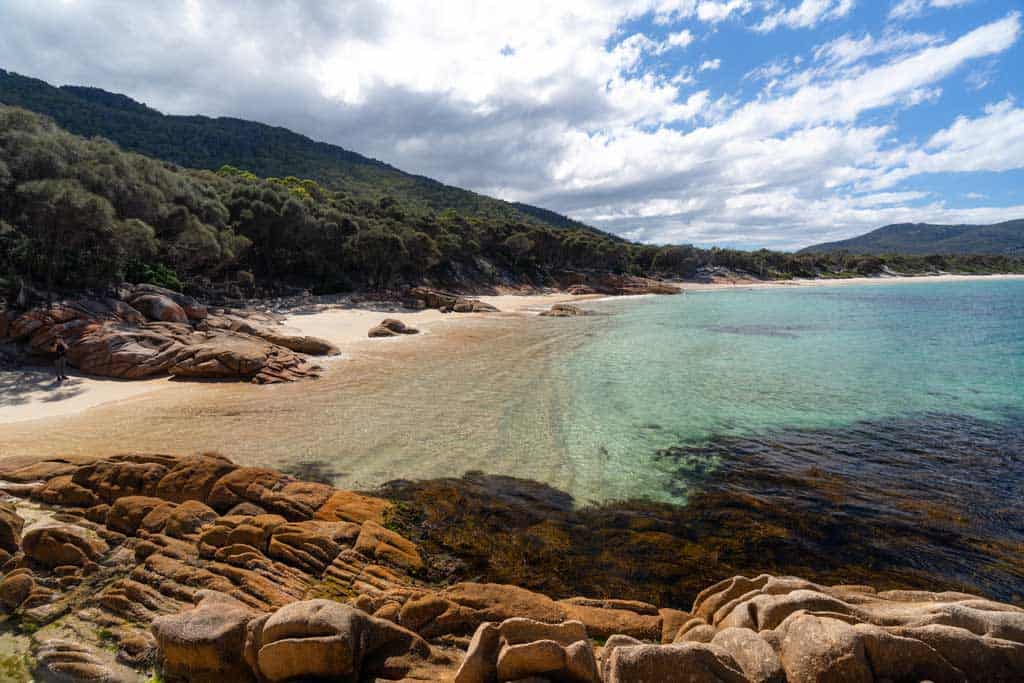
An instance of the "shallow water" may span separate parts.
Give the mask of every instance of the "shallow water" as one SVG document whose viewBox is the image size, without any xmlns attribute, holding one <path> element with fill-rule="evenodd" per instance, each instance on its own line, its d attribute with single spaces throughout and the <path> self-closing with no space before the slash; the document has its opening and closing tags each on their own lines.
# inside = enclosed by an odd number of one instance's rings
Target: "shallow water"
<svg viewBox="0 0 1024 683">
<path fill-rule="evenodd" d="M 670 504 L 649 515 L 690 550 L 664 556 L 667 590 L 682 590 L 688 577 L 713 582 L 731 573 L 766 570 L 796 572 L 831 580 L 863 580 L 883 575 L 900 585 L 975 587 L 991 595 L 1021 601 L 1024 591 L 1024 281 L 1013 280 L 718 291 L 587 304 L 604 315 L 573 319 L 491 319 L 465 324 L 399 347 L 374 347 L 360 360 L 334 362 L 321 381 L 271 387 L 198 383 L 62 419 L 4 426 L 0 454 L 109 453 L 128 450 L 175 452 L 220 451 L 245 464 L 269 465 L 346 487 L 370 489 L 396 478 L 422 480 L 479 471 L 541 482 L 571 495 L 577 505 L 628 500 Z M 631 564 L 616 594 L 639 582 Z M 614 509 L 584 521 L 588 528 L 604 519 L 619 519 Z M 601 549 L 579 547 L 581 568 Z M 636 556 L 646 563 L 656 550 L 648 549 Z M 570 553 L 573 544 L 559 546 L 556 556 Z"/>
<path fill-rule="evenodd" d="M 567 361 L 571 396 L 564 420 L 566 451 L 579 473 L 577 494 L 604 499 L 643 497 L 676 501 L 686 498 L 678 480 L 685 464 L 679 457 L 668 470 L 658 454 L 662 449 L 694 447 L 726 437 L 753 437 L 790 431 L 841 429 L 860 422 L 899 418 L 931 423 L 937 414 L 969 417 L 1001 424 L 1018 422 L 1024 409 L 1024 281 L 984 281 L 780 289 L 703 293 L 654 301 L 641 307 L 615 302 L 613 324 Z M 725 452 L 695 452 L 690 463 L 699 471 L 717 467 L 730 457 Z M 876 446 L 868 439 L 850 448 L 868 450 Z"/>
<path fill-rule="evenodd" d="M 976 281 L 709 292 L 588 304 L 606 314 L 579 319 L 491 320 L 468 324 L 361 360 L 333 362 L 321 381 L 270 387 L 228 384 L 197 384 L 65 418 L 5 426 L 0 454 L 77 452 L 93 454 L 127 449 L 181 452 L 219 450 L 242 462 L 316 472 L 340 486 L 371 488 L 393 478 L 455 477 L 471 469 L 535 479 L 571 493 L 580 503 L 633 498 L 685 502 L 687 466 L 698 476 L 720 467 L 729 455 L 698 448 L 721 438 L 775 434 L 801 429 L 840 429 L 864 421 L 900 418 L 930 422 L 932 414 L 963 416 L 1003 423 L 1024 412 L 1024 281 Z M 664 449 L 699 449 L 666 461 Z"/>
</svg>

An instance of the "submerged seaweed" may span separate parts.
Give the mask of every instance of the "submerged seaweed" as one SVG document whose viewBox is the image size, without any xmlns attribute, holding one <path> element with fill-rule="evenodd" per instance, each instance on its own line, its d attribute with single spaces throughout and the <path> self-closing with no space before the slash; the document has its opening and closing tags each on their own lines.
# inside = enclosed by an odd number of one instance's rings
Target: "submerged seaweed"
<svg viewBox="0 0 1024 683">
<path fill-rule="evenodd" d="M 717 458 L 724 464 L 713 471 L 681 467 L 678 485 L 689 492 L 686 506 L 635 500 L 577 508 L 568 494 L 533 481 L 471 472 L 461 478 L 390 482 L 381 494 L 403 503 L 392 523 L 424 544 L 430 554 L 450 554 L 462 562 L 435 567 L 436 579 L 462 578 L 518 584 L 561 597 L 574 595 L 627 597 L 662 604 L 688 604 L 699 590 L 725 575 L 758 573 L 795 574 L 826 583 L 869 583 L 881 589 L 898 587 L 962 590 L 1024 605 L 1024 502 L 1019 492 L 1024 473 L 1024 417 L 1015 413 L 1002 422 L 948 415 L 930 415 L 918 419 L 868 422 L 837 430 L 793 430 L 759 438 L 722 438 L 698 447 L 669 449 L 660 455 L 671 462 Z"/>
</svg>

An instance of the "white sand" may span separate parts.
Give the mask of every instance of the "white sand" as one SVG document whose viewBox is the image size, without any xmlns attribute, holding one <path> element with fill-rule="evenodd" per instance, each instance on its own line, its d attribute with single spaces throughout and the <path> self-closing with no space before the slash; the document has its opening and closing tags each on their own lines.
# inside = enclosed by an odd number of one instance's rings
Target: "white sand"
<svg viewBox="0 0 1024 683">
<path fill-rule="evenodd" d="M 117 380 L 85 376 L 71 370 L 69 380 L 57 384 L 51 368 L 39 367 L 0 373 L 0 425 L 74 414 L 99 406 L 138 398 L 156 391 L 184 390 L 190 383 L 173 381 L 166 377 L 144 380 Z M 433 309 L 414 311 L 404 310 L 390 311 L 383 307 L 369 309 L 339 306 L 323 306 L 312 312 L 289 315 L 285 321 L 287 328 L 299 333 L 324 338 L 338 346 L 342 352 L 341 360 L 349 358 L 371 349 L 376 354 L 396 349 L 395 344 L 415 343 L 423 335 L 406 335 L 382 339 L 367 339 L 367 331 L 386 318 L 397 318 L 427 334 L 438 334 L 462 321 L 482 318 L 496 314 L 445 314 Z M 571 295 L 553 294 L 549 295 L 505 295 L 479 298 L 499 308 L 504 315 L 522 316 L 546 309 L 553 303 L 575 299 Z"/>
<path fill-rule="evenodd" d="M 285 327 L 298 333 L 315 336 L 328 340 L 340 348 L 343 354 L 356 352 L 370 344 L 377 348 L 383 342 L 413 342 L 421 335 L 403 335 L 389 338 L 369 340 L 366 332 L 386 318 L 396 318 L 426 334 L 442 333 L 445 328 L 463 321 L 496 316 L 493 312 L 484 314 L 443 313 L 435 309 L 390 311 L 382 308 L 370 309 L 327 305 L 319 308 L 311 313 L 297 313 L 286 316 Z M 566 294 L 520 295 L 501 295 L 476 297 L 481 301 L 499 308 L 500 314 L 521 317 L 540 312 L 559 302 L 585 300 L 594 297 L 576 297 Z"/>
<path fill-rule="evenodd" d="M 27 421 L 81 412 L 92 407 L 133 399 L 160 389 L 177 385 L 166 377 L 144 380 L 122 380 L 91 377 L 69 370 L 69 379 L 60 383 L 56 382 L 53 369 L 32 367 L 0 373 L 0 424 Z"/>
<path fill-rule="evenodd" d="M 827 279 L 808 279 L 796 278 L 789 280 L 766 282 L 748 280 L 724 281 L 712 283 L 702 283 L 676 282 L 684 292 L 693 292 L 731 290 L 742 290 L 784 287 L 813 287 L 859 285 L 901 284 L 997 280 L 1017 280 L 1024 279 L 1024 274 L 966 275 L 944 274 L 940 275 L 861 277 Z"/>
</svg>

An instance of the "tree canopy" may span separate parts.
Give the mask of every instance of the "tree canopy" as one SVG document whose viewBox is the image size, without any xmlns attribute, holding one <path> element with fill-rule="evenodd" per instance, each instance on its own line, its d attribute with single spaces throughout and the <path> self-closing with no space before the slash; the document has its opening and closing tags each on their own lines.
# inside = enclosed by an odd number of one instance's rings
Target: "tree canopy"
<svg viewBox="0 0 1024 683">
<path fill-rule="evenodd" d="M 123 150 L 104 138 L 85 139 L 68 133 L 42 115 L 0 105 L 0 285 L 20 277 L 54 288 L 88 288 L 125 280 L 149 282 L 179 288 L 231 282 L 266 291 L 280 284 L 294 284 L 323 292 L 392 287 L 423 282 L 493 284 L 499 282 L 549 284 L 560 271 L 610 272 L 689 278 L 701 268 L 719 267 L 767 278 L 838 276 L 880 273 L 885 267 L 902 272 L 937 270 L 983 272 L 1024 270 L 1023 261 L 1004 256 L 856 256 L 845 253 L 803 254 L 635 244 L 590 230 L 547 226 L 514 217 L 472 215 L 449 209 L 439 212 L 386 195 L 375 199 L 325 187 L 316 181 L 291 176 L 262 178 L 248 170 L 226 165 L 217 171 L 187 169 Z"/>
</svg>

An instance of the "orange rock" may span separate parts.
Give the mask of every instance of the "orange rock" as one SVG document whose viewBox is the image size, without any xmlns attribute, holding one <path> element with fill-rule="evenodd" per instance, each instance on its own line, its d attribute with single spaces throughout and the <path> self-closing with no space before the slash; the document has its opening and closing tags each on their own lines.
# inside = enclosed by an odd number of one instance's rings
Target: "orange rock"
<svg viewBox="0 0 1024 683">
<path fill-rule="evenodd" d="M 180 459 L 158 483 L 155 492 L 157 496 L 172 502 L 183 502 L 189 500 L 206 502 L 215 483 L 222 477 L 238 468 L 226 458 L 213 455 L 199 455 Z"/>
<path fill-rule="evenodd" d="M 361 523 L 369 520 L 383 525 L 385 513 L 392 508 L 392 504 L 388 501 L 378 498 L 371 497 L 349 491 L 335 491 L 331 496 L 314 514 L 315 519 L 330 521 L 343 521 Z"/>
<path fill-rule="evenodd" d="M 12 553 L 17 552 L 20 546 L 21 537 L 21 533 L 24 527 L 24 520 L 18 515 L 14 506 L 2 503 L 0 503 L 0 549 Z"/>
<path fill-rule="evenodd" d="M 151 320 L 164 322 L 181 323 L 187 323 L 189 318 L 184 309 L 170 298 L 162 294 L 148 293 L 131 299 L 130 304 Z"/>
<path fill-rule="evenodd" d="M 175 505 L 159 498 L 144 496 L 124 496 L 117 499 L 112 505 L 107 515 L 106 524 L 108 528 L 130 536 L 136 533 L 145 520 L 149 520 L 148 531 L 159 532 Z"/>
<path fill-rule="evenodd" d="M 48 504 L 66 507 L 75 507 L 90 508 L 100 502 L 99 498 L 90 490 L 73 482 L 72 475 L 63 475 L 52 478 L 43 486 L 32 494 L 33 498 Z"/>
<path fill-rule="evenodd" d="M 415 544 L 396 533 L 373 521 L 363 522 L 362 529 L 354 545 L 355 550 L 369 557 L 389 562 L 407 569 L 417 570 L 423 567 L 423 561 Z"/>
<path fill-rule="evenodd" d="M 71 478 L 74 483 L 96 494 L 102 501 L 112 503 L 122 496 L 154 496 L 158 482 L 167 474 L 168 469 L 165 465 L 155 462 L 143 462 L 104 460 L 78 468 Z"/>
<path fill-rule="evenodd" d="M 151 630 L 157 642 L 164 672 L 170 677 L 190 681 L 242 681 L 252 680 L 252 674 L 244 660 L 246 626 L 256 614 L 244 605 L 222 594 L 204 591 L 199 594 L 200 602 L 194 609 L 176 615 L 161 617 L 153 621 Z"/>
<path fill-rule="evenodd" d="M 567 619 L 567 612 L 563 606 L 546 596 L 516 586 L 501 584 L 469 583 L 459 583 L 441 592 L 441 597 L 474 611 L 479 623 L 486 621 L 502 621 L 514 617 L 524 617 L 548 623 L 561 623 Z"/>
<path fill-rule="evenodd" d="M 596 637 L 607 638 L 615 634 L 628 635 L 643 640 L 660 642 L 662 634 L 662 619 L 654 607 L 654 615 L 638 613 L 624 606 L 618 609 L 596 600 L 599 605 L 575 602 L 571 600 L 559 601 L 569 619 L 578 620 L 584 624 L 590 634 Z"/>
<path fill-rule="evenodd" d="M 108 545 L 101 539 L 90 534 L 83 529 L 72 525 L 63 524 L 51 526 L 38 526 L 31 529 L 23 536 L 22 547 L 27 557 L 48 568 L 53 568 L 66 565 L 81 567 L 87 563 L 99 560 L 109 549 Z"/>
</svg>

